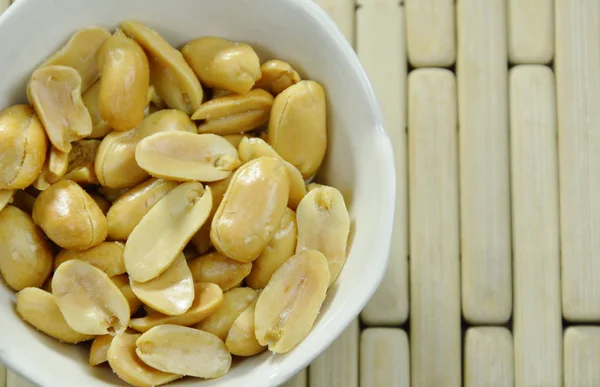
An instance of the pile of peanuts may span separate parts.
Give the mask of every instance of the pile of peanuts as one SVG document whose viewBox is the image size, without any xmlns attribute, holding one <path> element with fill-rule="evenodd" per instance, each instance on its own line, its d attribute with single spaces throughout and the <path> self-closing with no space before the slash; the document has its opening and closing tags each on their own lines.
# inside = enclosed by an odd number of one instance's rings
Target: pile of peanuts
<svg viewBox="0 0 600 387">
<path fill-rule="evenodd" d="M 5 283 L 16 292 L 16 310 L 24 321 L 61 342 L 72 344 L 91 341 L 89 364 L 93 367 L 107 362 L 120 379 L 134 386 L 158 386 L 184 377 L 217 378 L 229 372 L 233 356 L 247 357 L 269 350 L 275 353 L 289 352 L 310 333 L 330 286 L 335 282 L 346 260 L 350 221 L 344 198 L 337 188 L 310 182 L 320 168 L 327 150 L 326 99 L 324 88 L 316 81 L 304 80 L 287 62 L 271 60 L 261 63 L 252 46 L 215 37 L 199 37 L 176 49 L 155 31 L 135 21 L 124 21 L 114 33 L 94 26 L 77 31 L 64 46 L 33 71 L 26 89 L 29 104 L 15 105 L 0 111 L 0 272 Z"/>
</svg>

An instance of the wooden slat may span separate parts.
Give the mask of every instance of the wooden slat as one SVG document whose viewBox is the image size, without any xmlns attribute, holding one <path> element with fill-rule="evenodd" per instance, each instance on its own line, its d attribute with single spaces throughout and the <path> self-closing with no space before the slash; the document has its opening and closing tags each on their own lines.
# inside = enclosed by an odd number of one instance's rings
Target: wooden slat
<svg viewBox="0 0 600 387">
<path fill-rule="evenodd" d="M 552 61 L 554 53 L 554 0 L 508 0 L 508 57 L 511 62 L 517 64 L 545 64 Z"/>
<path fill-rule="evenodd" d="M 9 370 L 8 369 L 6 376 L 6 387 L 36 387 L 36 386 L 25 380 L 15 373 Z"/>
<path fill-rule="evenodd" d="M 456 57 L 455 24 L 455 9 L 454 0 L 405 0 L 408 56 L 410 63 L 415 67 L 447 67 L 454 64 Z"/>
<path fill-rule="evenodd" d="M 520 387 L 533 386 L 560 387 L 562 383 L 562 328 L 560 278 L 558 176 L 555 81 L 552 69 L 541 65 L 519 65 L 511 70 L 509 79 L 510 95 L 511 157 L 514 273 L 514 311 L 513 322 L 515 357 L 515 386 Z"/>
<path fill-rule="evenodd" d="M 514 382 L 513 355 L 513 342 L 511 334 L 506 328 L 496 327 L 477 327 L 468 329 L 465 338 L 465 387 L 512 387 Z M 536 385 L 545 387 L 547 385 Z"/>
<path fill-rule="evenodd" d="M 600 346 L 600 327 L 596 326 L 578 326 L 567 328 L 564 335 L 564 387 L 575 387 L 600 386 Z"/>
<path fill-rule="evenodd" d="M 413 386 L 432 386 L 459 387 L 461 383 L 461 327 L 460 310 L 458 189 L 456 80 L 454 74 L 444 69 L 419 69 L 410 73 L 408 79 L 409 132 L 410 252 L 410 288 L 411 306 L 410 321 L 411 375 Z"/>
<path fill-rule="evenodd" d="M 511 249 L 510 226 L 509 152 L 506 33 L 505 0 L 460 0 L 457 4 L 458 53 L 457 64 L 459 123 L 461 219 L 461 251 L 462 305 L 464 318 L 472 324 L 498 324 L 506 322 L 510 318 L 512 307 Z"/>
<path fill-rule="evenodd" d="M 307 381 L 307 371 L 308 370 L 304 369 L 291 379 L 287 382 L 280 386 L 281 387 L 306 387 L 308 386 Z"/>
<path fill-rule="evenodd" d="M 410 387 L 409 345 L 407 336 L 405 331 L 395 328 L 368 328 L 361 333 L 360 348 L 360 387 Z"/>
<path fill-rule="evenodd" d="M 355 13 L 355 4 L 354 0 L 314 0 L 331 18 L 350 43 L 352 46 L 354 43 L 354 35 Z"/>
<path fill-rule="evenodd" d="M 358 387 L 358 377 L 359 325 L 358 320 L 354 320 L 350 325 L 334 343 L 310 365 L 308 374 L 309 384 L 310 387 Z"/>
<path fill-rule="evenodd" d="M 374 88 L 383 111 L 387 131 L 395 149 L 396 185 L 396 210 L 389 266 L 382 283 L 361 314 L 362 321 L 368 325 L 400 325 L 406 321 L 408 314 L 408 266 L 407 257 L 408 253 L 407 228 L 407 176 L 406 127 L 406 75 L 407 69 L 405 47 L 404 18 L 403 9 L 397 3 L 390 2 L 366 2 L 357 11 L 357 33 L 356 50 Z"/>
<path fill-rule="evenodd" d="M 564 318 L 573 321 L 600 321 L 600 111 L 600 1 L 556 0 L 556 52 L 555 65 L 557 89 L 559 152 L 562 270 L 562 301 Z"/>
</svg>

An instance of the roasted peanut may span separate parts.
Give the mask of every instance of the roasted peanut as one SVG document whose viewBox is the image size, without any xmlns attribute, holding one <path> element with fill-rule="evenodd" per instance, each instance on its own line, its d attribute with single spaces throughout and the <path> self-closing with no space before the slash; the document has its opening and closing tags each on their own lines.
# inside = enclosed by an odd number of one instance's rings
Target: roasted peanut
<svg viewBox="0 0 600 387">
<path fill-rule="evenodd" d="M 109 126 L 118 131 L 126 131 L 135 127 L 142 121 L 147 103 L 147 98 L 150 77 L 148 59 L 142 48 L 134 40 L 127 37 L 121 30 L 117 30 L 113 35 L 106 39 L 100 49 L 98 56 L 98 67 L 101 75 L 100 82 L 100 89 L 98 97 L 98 105 L 102 118 L 107 122 Z"/>
<path fill-rule="evenodd" d="M 0 190 L 0 210 L 1 212 L 6 206 L 7 205 L 13 201 L 14 193 L 15 195 L 15 190 Z"/>
<path fill-rule="evenodd" d="M 41 191 L 46 190 L 49 186 L 62 178 L 67 173 L 69 153 L 63 152 L 51 145 L 48 152 L 43 168 L 33 185 L 37 189 Z"/>
<path fill-rule="evenodd" d="M 268 142 L 278 154 L 297 168 L 305 179 L 310 177 L 316 173 L 324 158 L 327 146 L 326 113 L 326 98 L 324 88 L 315 81 L 302 81 L 287 88 L 275 98 L 269 122 L 268 135 Z"/>
<path fill-rule="evenodd" d="M 243 94 L 232 94 L 213 99 L 201 105 L 193 114 L 191 118 L 194 120 L 200 120 L 204 121 L 198 127 L 198 133 L 213 133 L 221 135 L 226 135 L 246 132 L 260 127 L 268 122 L 272 105 L 274 101 L 273 96 L 266 91 L 261 89 L 255 89 Z"/>
<path fill-rule="evenodd" d="M 239 134 L 235 134 L 225 135 L 221 136 L 224 138 L 237 149 L 238 149 L 239 145 L 244 138 L 247 137 L 255 137 L 249 133 L 241 133 Z"/>
<path fill-rule="evenodd" d="M 89 193 L 91 198 L 94 200 L 105 216 L 107 215 L 109 210 L 111 206 L 111 202 L 110 202 L 103 196 L 99 194 L 95 193 Z"/>
<path fill-rule="evenodd" d="M 268 284 L 258 297 L 255 314 L 255 332 L 258 342 L 262 345 L 267 345 L 270 350 L 275 353 L 285 353 L 292 349 L 309 334 L 324 301 L 329 283 L 329 273 L 327 260 L 323 254 L 315 250 L 307 250 L 291 257 L 274 273 Z"/>
<path fill-rule="evenodd" d="M 90 353 L 88 363 L 89 365 L 94 366 L 104 363 L 108 361 L 108 350 L 115 336 L 108 334 L 109 335 L 96 336 L 93 341 L 90 348 Z"/>
<path fill-rule="evenodd" d="M 81 77 L 77 71 L 71 67 L 54 65 L 40 68 L 34 71 L 27 86 L 27 95 L 41 121 L 51 143 L 60 151 L 68 153 L 71 149 L 71 142 L 81 139 L 89 135 L 92 130 L 92 123 L 90 115 L 81 98 Z"/>
<path fill-rule="evenodd" d="M 49 238 L 62 248 L 78 251 L 85 250 L 98 245 L 106 239 L 107 233 L 107 227 L 106 218 L 98 206 L 89 195 L 77 184 L 69 180 L 62 180 L 55 183 L 39 195 L 34 204 L 33 213 L 33 219 L 37 225 L 41 227 Z"/>
<path fill-rule="evenodd" d="M 63 249 L 56 257 L 54 264 L 55 270 L 64 262 L 75 259 L 87 262 L 100 269 L 110 277 L 126 273 L 124 262 L 124 245 L 118 242 L 103 242 L 100 244 L 87 250 L 79 251 L 74 251 Z"/>
<path fill-rule="evenodd" d="M 255 87 L 267 90 L 272 94 L 275 95 L 279 94 L 292 85 L 298 83 L 301 79 L 298 73 L 288 63 L 278 60 L 269 60 L 261 65 L 261 78 L 256 82 Z"/>
<path fill-rule="evenodd" d="M 116 285 L 124 296 L 128 303 L 130 309 L 131 315 L 135 314 L 143 305 L 141 301 L 136 297 L 131 288 L 129 278 L 127 274 L 115 275 L 117 276 L 110 277 L 111 281 Z"/>
<path fill-rule="evenodd" d="M 112 132 L 103 139 L 98 149 L 95 162 L 95 171 L 99 181 L 102 186 L 113 188 L 130 188 L 141 183 L 150 177 L 148 173 L 139 167 L 135 159 L 135 151 L 138 144 L 144 138 L 156 133 L 165 131 L 182 131 L 196 133 L 197 129 L 194 124 L 186 114 L 178 110 L 161 110 L 146 117 L 139 126 L 128 132 Z"/>
<path fill-rule="evenodd" d="M 310 183 L 306 185 L 306 188 L 307 192 L 313 191 L 312 190 L 323 186 L 322 184 L 316 183 Z"/>
<path fill-rule="evenodd" d="M 266 348 L 257 341 L 255 333 L 255 317 L 256 299 L 235 321 L 230 329 L 226 339 L 226 346 L 232 355 L 241 356 L 252 356 L 263 352 Z"/>
<path fill-rule="evenodd" d="M 82 100 L 90 115 L 92 122 L 92 131 L 88 137 L 95 139 L 104 137 L 113 130 L 107 122 L 102 117 L 99 106 L 98 99 L 100 91 L 101 82 L 97 81 L 84 93 L 82 95 Z"/>
<path fill-rule="evenodd" d="M 220 253 L 228 257 L 243 262 L 251 262 L 256 259 L 268 243 L 279 224 L 287 206 L 290 185 L 286 170 L 281 160 L 274 157 L 260 157 L 245 164 L 236 171 L 213 218 L 210 236 L 212 243 Z"/>
<path fill-rule="evenodd" d="M 230 259 L 216 252 L 213 252 L 197 258 L 193 259 L 188 262 L 194 282 L 209 282 L 219 285 L 224 292 L 239 284 L 249 274 L 252 267 L 252 263 L 244 263 Z"/>
<path fill-rule="evenodd" d="M 0 271 L 7 285 L 18 292 L 27 287 L 40 287 L 51 273 L 53 257 L 51 247 L 43 233 L 34 223 L 29 215 L 14 206 L 8 205 L 0 213 Z"/>
<path fill-rule="evenodd" d="M 213 88 L 212 91 L 211 99 L 218 98 L 227 95 L 232 93 L 228 90 L 216 88 Z"/>
<path fill-rule="evenodd" d="M 42 125 L 31 107 L 24 105 L 14 105 L 0 112 L 0 154 L 2 154 L 2 168 L 0 168 L 0 189 L 21 189 L 25 188 L 34 182 L 42 170 L 46 156 L 48 141 Z"/>
<path fill-rule="evenodd" d="M 130 321 L 130 311 L 128 303 L 123 294 L 104 272 L 88 263 L 77 260 L 70 260 L 60 265 L 55 272 L 52 283 L 52 291 L 58 305 L 69 326 L 79 333 L 92 335 L 117 334 L 124 332 Z"/>
<path fill-rule="evenodd" d="M 180 185 L 166 195 L 147 213 L 133 230 L 126 243 L 125 252 L 125 264 L 131 279 L 137 282 L 147 282 L 157 277 L 169 268 L 192 237 L 198 231 L 209 215 L 212 204 L 212 196 L 209 188 L 204 189 L 201 183 L 189 182 Z"/>
<path fill-rule="evenodd" d="M 98 193 L 102 195 L 104 198 L 110 202 L 114 202 L 119 198 L 129 191 L 129 188 L 121 188 L 121 189 L 105 187 L 100 186 L 99 188 L 98 186 Z"/>
<path fill-rule="evenodd" d="M 193 40 L 184 45 L 181 50 L 185 59 L 189 64 L 202 83 L 210 87 L 225 89 L 237 93 L 245 93 L 251 90 L 254 84 L 261 76 L 259 59 L 252 47 L 244 43 L 234 42 L 216 37 L 202 37 Z"/>
<path fill-rule="evenodd" d="M 68 155 L 68 166 L 67 171 L 63 179 L 68 179 L 80 184 L 94 185 L 98 183 L 97 177 L 95 173 L 94 163 L 99 146 L 101 142 L 98 140 L 81 140 L 73 143 L 72 151 Z"/>
<path fill-rule="evenodd" d="M 135 159 L 139 166 L 153 176 L 169 180 L 210 182 L 223 179 L 230 175 L 232 171 L 240 165 L 237 150 L 226 140 L 219 136 L 212 134 L 196 134 L 184 132 L 160 132 L 147 137 L 141 141 L 136 148 Z"/>
<path fill-rule="evenodd" d="M 296 253 L 308 250 L 317 250 L 323 253 L 328 260 L 330 275 L 330 286 L 336 280 L 346 260 L 347 247 L 350 224 L 349 214 L 342 195 L 337 189 L 327 186 L 321 186 L 310 191 L 301 202 L 297 210 L 297 219 L 298 233 Z"/>
</svg>

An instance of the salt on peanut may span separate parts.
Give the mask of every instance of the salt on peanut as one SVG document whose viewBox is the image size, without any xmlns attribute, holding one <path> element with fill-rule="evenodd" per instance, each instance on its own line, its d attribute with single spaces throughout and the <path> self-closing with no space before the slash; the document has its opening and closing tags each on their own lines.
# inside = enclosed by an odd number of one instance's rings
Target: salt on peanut
<svg viewBox="0 0 600 387">
<path fill-rule="evenodd" d="M 120 290 L 103 271 L 86 262 L 77 260 L 70 260 L 60 265 L 55 272 L 52 281 L 52 292 L 61 311 L 69 326 L 78 332 L 91 335 L 118 334 L 124 332 L 129 323 L 130 317 L 129 304 Z"/>
<path fill-rule="evenodd" d="M 130 283 L 129 276 L 126 274 L 121 274 L 110 277 L 111 281 L 117 286 L 127 301 L 130 309 L 131 315 L 135 314 L 139 309 L 143 306 L 142 301 L 139 300 L 133 292 Z"/>
<path fill-rule="evenodd" d="M 87 137 L 92 132 L 92 123 L 90 115 L 81 98 L 82 79 L 78 72 L 72 67 L 53 65 L 39 68 L 32 73 L 27 86 L 27 95 L 44 127 L 50 141 L 57 149 L 63 152 L 69 152 L 71 148 L 71 142 Z"/>
<path fill-rule="evenodd" d="M 0 190 L 0 210 L 1 212 L 6 206 L 7 205 L 13 201 L 14 193 L 15 195 L 15 190 Z"/>
<path fill-rule="evenodd" d="M 208 379 L 217 378 L 226 374 L 231 367 L 232 357 L 230 353 L 222 340 L 212 334 L 187 327 L 175 325 L 161 325 L 151 329 L 139 337 L 136 342 L 137 347 L 136 353 L 143 362 L 162 371 Z"/>
<path fill-rule="evenodd" d="M 0 272 L 7 285 L 15 291 L 19 291 L 27 287 L 41 287 L 50 274 L 52 269 L 53 256 L 51 247 L 42 231 L 34 223 L 29 215 L 16 207 L 8 204 L 0 213 Z"/>
<path fill-rule="evenodd" d="M 42 170 L 46 156 L 48 146 L 48 142 L 44 128 L 31 107 L 26 105 L 14 105 L 0 112 L 0 154 L 2 154 L 2 168 L 0 168 L 0 189 L 23 189 L 32 184 Z"/>
<path fill-rule="evenodd" d="M 199 282 L 194 284 L 194 291 L 195 297 L 191 306 L 184 314 L 177 316 L 170 316 L 154 311 L 145 317 L 135 318 L 130 320 L 130 327 L 140 332 L 145 332 L 153 327 L 166 324 L 170 324 L 186 326 L 191 326 L 198 323 L 211 315 L 222 306 L 224 298 L 223 292 L 217 284 Z"/>
<path fill-rule="evenodd" d="M 288 259 L 294 254 L 296 248 L 297 232 L 296 215 L 293 210 L 287 208 L 278 228 L 271 239 L 268 244 L 256 260 L 252 262 L 252 267 L 250 273 L 246 278 L 246 285 L 255 289 L 263 289 L 268 283 L 275 271 Z"/>
<path fill-rule="evenodd" d="M 185 59 L 189 64 L 202 83 L 210 87 L 224 89 L 236 93 L 245 93 L 251 90 L 254 84 L 261 76 L 259 59 L 252 47 L 244 43 L 231 41 L 217 37 L 208 36 L 195 39 L 184 45 L 181 50 Z"/>
<path fill-rule="evenodd" d="M 41 191 L 46 190 L 49 186 L 62 178 L 66 174 L 68 166 L 69 153 L 61 151 L 51 145 L 48 150 L 48 154 L 43 167 L 37 178 L 33 183 L 33 187 Z"/>
<path fill-rule="evenodd" d="M 217 284 L 223 291 L 227 291 L 243 281 L 247 277 L 251 270 L 253 263 L 244 263 L 228 258 L 217 252 L 213 252 L 191 260 L 188 262 L 194 282 L 207 282 Z"/>
<path fill-rule="evenodd" d="M 97 151 L 95 163 L 95 171 L 99 182 L 102 186 L 112 188 L 131 188 L 141 183 L 150 177 L 146 171 L 139 167 L 135 159 L 135 151 L 138 144 L 142 139 L 158 132 L 179 131 L 197 133 L 196 127 L 189 117 L 181 111 L 170 109 L 159 111 L 148 116 L 135 129 L 125 132 L 112 132 L 103 139 Z"/>
<path fill-rule="evenodd" d="M 86 137 L 95 139 L 104 137 L 113 130 L 108 123 L 108 122 L 103 119 L 101 114 L 98 101 L 100 90 L 101 82 L 98 80 L 86 91 L 82 95 L 82 100 L 90 115 L 92 122 L 92 132 Z"/>
<path fill-rule="evenodd" d="M 63 249 L 56 257 L 54 263 L 54 269 L 56 269 L 64 262 L 75 259 L 87 262 L 100 269 L 110 277 L 126 273 L 124 262 L 124 245 L 119 242 L 103 242 L 98 245 L 89 249 L 81 251 L 74 251 Z"/>
<path fill-rule="evenodd" d="M 97 185 L 98 183 L 94 165 L 97 152 L 101 141 L 94 139 L 86 139 L 73 142 L 72 145 L 72 149 L 68 155 L 68 167 L 63 179 L 68 179 L 82 185 Z"/>
<path fill-rule="evenodd" d="M 256 338 L 255 331 L 255 317 L 256 299 L 234 322 L 228 333 L 225 343 L 228 349 L 232 355 L 248 357 L 258 354 L 264 351 L 266 347 L 260 344 Z"/>
<path fill-rule="evenodd" d="M 325 299 L 330 280 L 327 260 L 323 254 L 315 250 L 307 250 L 291 257 L 276 271 L 258 298 L 256 305 L 255 318 L 255 332 L 258 342 L 262 345 L 267 345 L 269 350 L 275 353 L 285 353 L 291 350 L 309 334 Z"/>
<path fill-rule="evenodd" d="M 126 240 L 129 236 L 134 228 L 148 211 L 163 197 L 178 185 L 177 182 L 154 178 L 152 178 L 131 189 L 117 199 L 110 208 L 107 213 L 108 237 L 113 240 Z"/>
<path fill-rule="evenodd" d="M 157 277 L 170 267 L 192 237 L 204 223 L 209 215 L 212 205 L 212 196 L 209 188 L 204 188 L 199 182 L 190 182 L 179 185 L 167 194 L 147 213 L 133 230 L 126 243 L 125 252 L 125 264 L 131 279 L 137 282 L 147 282 Z"/>
<path fill-rule="evenodd" d="M 85 250 L 98 245 L 106 239 L 107 233 L 107 227 L 106 218 L 98 206 L 89 195 L 77 184 L 69 180 L 62 180 L 53 184 L 39 195 L 34 203 L 33 214 L 33 220 L 46 234 L 54 243 L 63 248 L 76 251 Z"/>
<path fill-rule="evenodd" d="M 289 63 L 279 60 L 269 60 L 261 65 L 261 78 L 256 82 L 255 87 L 266 90 L 276 96 L 292 85 L 298 83 L 301 79 L 297 71 L 295 71 Z"/>
<path fill-rule="evenodd" d="M 335 188 L 327 186 L 321 186 L 310 191 L 301 202 L 297 210 L 297 221 L 298 233 L 296 253 L 308 250 L 317 250 L 323 253 L 328 260 L 330 275 L 330 286 L 336 280 L 346 260 L 350 221 L 349 214 L 342 194 Z"/>
<path fill-rule="evenodd" d="M 213 99 L 204 103 L 195 111 L 191 117 L 194 120 L 202 120 L 198 128 L 198 133 L 212 133 L 222 135 L 227 135 L 240 133 L 249 131 L 260 127 L 268 122 L 274 99 L 272 95 L 266 91 L 261 89 L 255 89 L 243 94 L 232 94 Z"/>
<path fill-rule="evenodd" d="M 292 85 L 276 96 L 271 112 L 268 131 L 268 142 L 279 155 L 299 169 L 305 179 L 311 177 L 316 173 L 323 161 L 327 147 L 326 112 L 326 98 L 324 89 L 318 82 L 305 80 Z"/>
<path fill-rule="evenodd" d="M 88 362 L 89 366 L 96 366 L 104 363 L 108 361 L 108 350 L 115 336 L 109 334 L 107 335 L 96 336 L 93 341 L 90 348 L 90 352 Z"/>
<path fill-rule="evenodd" d="M 43 290 L 31 286 L 20 291 L 16 295 L 16 311 L 23 320 L 30 324 L 38 330 L 59 341 L 66 343 L 74 344 L 92 339 L 93 335 L 82 334 L 72 329 L 68 324 L 62 314 L 57 304 L 53 295 Z"/>
</svg>

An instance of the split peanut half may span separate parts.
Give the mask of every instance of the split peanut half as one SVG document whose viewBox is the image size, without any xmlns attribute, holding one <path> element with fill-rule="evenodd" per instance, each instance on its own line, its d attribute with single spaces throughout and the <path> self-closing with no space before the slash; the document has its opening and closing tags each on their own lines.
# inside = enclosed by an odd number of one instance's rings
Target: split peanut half
<svg viewBox="0 0 600 387">
<path fill-rule="evenodd" d="M 101 141 L 92 139 L 90 140 L 81 140 L 73 142 L 71 150 L 68 155 L 68 167 L 63 179 L 68 179 L 82 185 L 98 185 L 98 180 L 95 172 L 95 168 L 94 164 Z"/>
<path fill-rule="evenodd" d="M 88 364 L 92 366 L 96 366 L 108 361 L 108 350 L 115 336 L 111 335 L 103 335 L 101 336 L 96 336 L 91 344 L 89 357 Z"/>
<path fill-rule="evenodd" d="M 14 193 L 15 195 L 15 190 L 0 190 L 0 211 L 6 207 L 7 205 L 13 201 Z"/>
<path fill-rule="evenodd" d="M 224 292 L 241 283 L 247 277 L 251 270 L 253 263 L 244 263 L 228 258 L 217 252 L 213 252 L 199 257 L 188 262 L 194 282 L 207 282 L 217 284 Z"/>
<path fill-rule="evenodd" d="M 248 357 L 258 354 L 264 351 L 266 347 L 260 344 L 256 338 L 255 331 L 255 317 L 256 299 L 234 322 L 228 333 L 226 340 L 226 346 L 232 355 Z"/>
<path fill-rule="evenodd" d="M 68 166 L 69 153 L 61 151 L 51 145 L 48 150 L 48 154 L 43 167 L 37 178 L 33 183 L 33 187 L 41 191 L 46 190 L 52 184 L 61 179 L 66 174 Z"/>
<path fill-rule="evenodd" d="M 269 60 L 261 65 L 261 78 L 256 82 L 255 87 L 269 91 L 271 94 L 275 95 L 279 94 L 292 85 L 298 83 L 301 79 L 298 73 L 294 70 L 290 64 L 280 60 Z"/>
<path fill-rule="evenodd" d="M 104 272 L 110 277 L 126 273 L 124 262 L 124 245 L 119 242 L 103 242 L 100 244 L 87 250 L 79 251 L 74 251 L 63 249 L 56 257 L 54 263 L 54 269 L 56 269 L 64 262 L 75 259 L 87 262 L 98 268 Z"/>
<path fill-rule="evenodd" d="M 90 115 L 92 122 L 92 132 L 86 137 L 95 139 L 104 137 L 113 130 L 110 126 L 107 121 L 104 120 L 100 111 L 98 99 L 100 92 L 101 82 L 97 81 L 86 91 L 82 95 L 82 100 Z"/>
<path fill-rule="evenodd" d="M 130 310 L 130 314 L 133 315 L 143 306 L 142 301 L 139 300 L 133 292 L 130 283 L 129 276 L 126 274 L 123 274 L 110 277 L 111 281 L 117 286 L 127 301 L 129 305 Z"/>
</svg>

